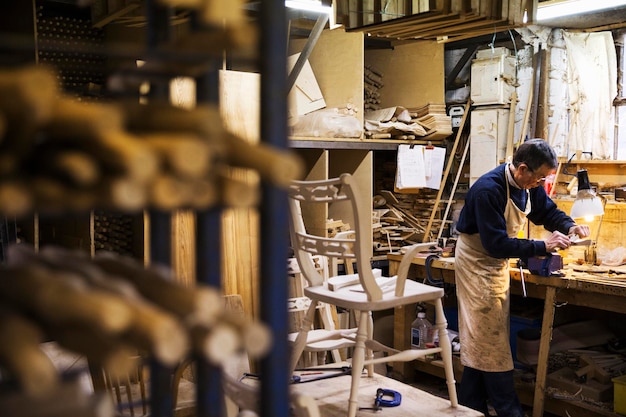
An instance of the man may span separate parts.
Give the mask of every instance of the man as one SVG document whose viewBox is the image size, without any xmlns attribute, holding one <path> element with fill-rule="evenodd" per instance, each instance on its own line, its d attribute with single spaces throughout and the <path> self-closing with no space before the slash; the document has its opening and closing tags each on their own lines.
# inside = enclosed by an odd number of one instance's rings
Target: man
<svg viewBox="0 0 626 417">
<path fill-rule="evenodd" d="M 488 400 L 499 416 L 524 417 L 523 411 L 515 391 L 513 373 L 514 366 L 509 341 L 509 289 L 510 279 L 508 258 L 522 258 L 546 255 L 556 250 L 568 248 L 570 243 L 569 235 L 589 236 L 588 225 L 578 225 L 548 197 L 542 185 L 545 178 L 553 172 L 557 165 L 555 151 L 542 139 L 531 139 L 522 144 L 515 153 L 511 163 L 502 164 L 479 178 L 468 191 L 456 228 L 460 233 L 455 250 L 455 264 L 459 317 L 459 328 L 461 344 L 461 361 L 465 367 L 459 390 L 460 403 L 488 415 Z M 527 219 L 553 233 L 545 240 L 518 239 L 518 234 L 523 228 Z"/>
</svg>

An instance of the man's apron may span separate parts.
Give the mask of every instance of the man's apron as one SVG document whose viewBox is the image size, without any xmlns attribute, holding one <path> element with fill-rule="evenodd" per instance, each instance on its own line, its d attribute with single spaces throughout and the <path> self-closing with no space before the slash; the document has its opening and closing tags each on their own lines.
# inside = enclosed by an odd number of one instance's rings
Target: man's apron
<svg viewBox="0 0 626 417">
<path fill-rule="evenodd" d="M 508 259 L 494 258 L 488 255 L 481 242 L 480 234 L 460 234 L 455 251 L 455 267 L 456 287 L 459 309 L 459 329 L 461 344 L 461 361 L 463 365 L 483 371 L 492 372 L 500 372 L 512 370 L 514 366 L 510 346 L 509 297 L 510 279 Z M 507 226 L 507 233 L 510 238 L 516 237 L 523 228 L 531 206 L 527 190 L 526 210 L 520 210 L 510 198 L 509 179 L 505 171 L 507 190 L 507 203 L 504 214 Z"/>
</svg>

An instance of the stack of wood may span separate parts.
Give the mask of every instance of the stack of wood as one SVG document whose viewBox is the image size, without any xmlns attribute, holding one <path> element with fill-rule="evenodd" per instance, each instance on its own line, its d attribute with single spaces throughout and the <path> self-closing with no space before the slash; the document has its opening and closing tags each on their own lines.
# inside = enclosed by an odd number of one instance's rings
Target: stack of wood
<svg viewBox="0 0 626 417">
<path fill-rule="evenodd" d="M 547 375 L 547 384 L 550 390 L 550 394 L 553 398 L 583 401 L 595 404 L 609 401 L 613 398 L 614 386 L 612 379 L 617 376 L 623 375 L 626 370 L 626 358 L 621 354 L 589 349 L 571 349 L 550 355 L 550 368 L 554 370 Z"/>
<path fill-rule="evenodd" d="M 427 237 L 426 232 L 429 219 L 433 209 L 437 211 L 436 218 L 441 219 L 443 212 L 441 205 L 434 207 L 435 198 L 426 194 L 398 194 L 387 191 L 381 191 L 381 194 L 374 197 L 375 217 L 373 232 L 373 246 L 375 251 L 388 252 L 397 250 L 403 246 L 429 241 L 436 241 L 437 235 L 442 226 L 442 221 L 435 219 Z M 445 226 L 449 225 L 452 221 L 446 221 Z"/>
<path fill-rule="evenodd" d="M 167 367 L 173 367 L 190 355 L 203 358 L 219 367 L 243 351 L 255 359 L 266 353 L 271 345 L 271 332 L 262 324 L 247 320 L 227 310 L 218 291 L 207 286 L 183 287 L 171 278 L 171 270 L 154 265 L 147 267 L 133 258 L 101 253 L 92 258 L 88 254 L 55 247 L 47 247 L 36 253 L 33 248 L 25 245 L 14 245 L 9 248 L 10 263 L 0 269 L 0 367 L 8 372 L 2 378 L 14 382 L 21 392 L 36 397 L 53 391 L 61 381 L 61 376 L 39 345 L 45 340 L 55 340 L 61 347 L 85 356 L 90 362 L 106 370 L 112 375 L 126 375 L 133 367 L 137 350 Z"/>
<path fill-rule="evenodd" d="M 327 236 L 331 238 L 336 236 L 338 232 L 343 232 L 351 230 L 349 223 L 345 223 L 341 220 L 327 219 L 326 224 Z"/>
<path fill-rule="evenodd" d="M 434 141 L 442 140 L 448 137 L 452 134 L 452 122 L 450 116 L 447 115 L 445 104 L 429 103 L 421 107 L 408 109 L 414 120 L 426 129 L 427 135 L 429 140 Z"/>
<path fill-rule="evenodd" d="M 380 96 L 379 89 L 383 88 L 383 74 L 379 71 L 370 65 L 366 65 L 364 69 L 364 110 L 375 110 L 380 108 Z"/>
<path fill-rule="evenodd" d="M 533 8 L 529 2 L 521 0 L 478 0 L 470 2 L 460 0 L 430 2 L 429 7 L 423 7 L 422 2 L 409 2 L 408 6 L 397 12 L 399 18 L 384 20 L 383 12 L 375 11 L 375 16 L 369 16 L 361 10 L 353 9 L 347 1 L 338 3 L 338 17 L 343 15 L 352 17 L 349 22 L 342 22 L 352 31 L 366 31 L 368 35 L 375 38 L 409 40 L 427 39 L 442 42 L 456 41 L 507 30 L 526 25 L 525 21 L 532 22 L 536 11 L 536 2 Z"/>
<path fill-rule="evenodd" d="M 60 92 L 54 73 L 42 67 L 29 67 L 0 71 L 0 212 L 9 216 L 19 216 L 31 211 L 88 210 L 96 207 L 121 210 L 138 210 L 152 207 L 163 210 L 182 208 L 206 209 L 217 205 L 247 207 L 257 203 L 260 197 L 257 185 L 234 179 L 228 171 L 229 167 L 251 168 L 270 183 L 284 187 L 301 175 L 302 163 L 293 153 L 260 144 L 252 144 L 230 132 L 224 127 L 218 106 L 200 106 L 189 110 L 175 107 L 168 103 L 152 103 L 145 105 L 135 102 L 106 104 L 81 102 Z"/>
</svg>

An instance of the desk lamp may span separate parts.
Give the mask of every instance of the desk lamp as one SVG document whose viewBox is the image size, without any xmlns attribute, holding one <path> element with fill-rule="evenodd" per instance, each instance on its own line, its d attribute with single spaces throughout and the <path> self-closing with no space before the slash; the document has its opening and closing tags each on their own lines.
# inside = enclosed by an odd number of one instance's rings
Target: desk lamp
<svg viewBox="0 0 626 417">
<path fill-rule="evenodd" d="M 600 216 L 599 223 L 595 239 L 590 246 L 585 252 L 585 257 L 588 264 L 595 264 L 597 255 L 596 248 L 604 213 L 604 207 L 606 200 L 599 197 L 591 188 L 589 181 L 587 170 L 580 170 L 577 172 L 578 186 L 578 192 L 570 212 L 571 218 L 585 218 L 586 222 L 591 222 L 595 216 Z"/>
<path fill-rule="evenodd" d="M 577 172 L 578 186 L 578 193 L 571 209 L 570 216 L 573 218 L 584 218 L 588 221 L 590 221 L 596 216 L 602 216 L 604 213 L 604 205 L 602 200 L 595 193 L 591 188 L 588 176 L 587 170 L 580 170 Z"/>
</svg>

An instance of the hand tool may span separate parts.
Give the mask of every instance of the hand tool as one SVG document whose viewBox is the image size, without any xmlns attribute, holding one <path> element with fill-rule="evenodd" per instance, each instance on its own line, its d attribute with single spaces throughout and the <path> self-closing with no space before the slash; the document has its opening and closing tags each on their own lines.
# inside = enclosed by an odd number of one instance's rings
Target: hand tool
<svg viewBox="0 0 626 417">
<path fill-rule="evenodd" d="M 517 261 L 517 265 L 519 269 L 523 293 L 523 297 L 526 298 L 527 296 L 524 274 L 523 269 L 523 263 L 520 258 Z"/>
</svg>

